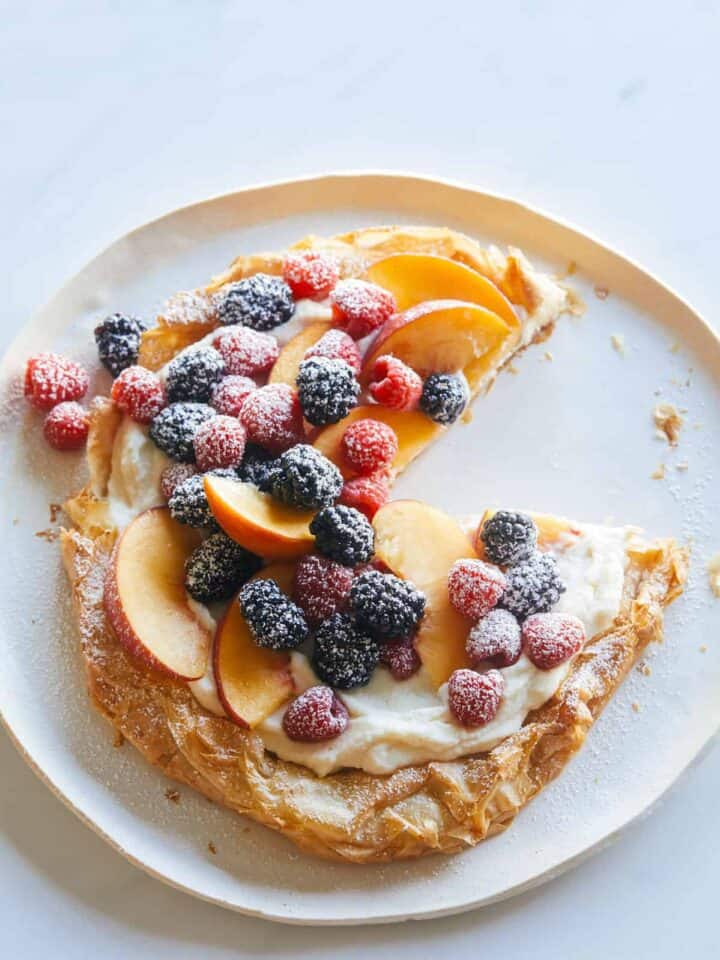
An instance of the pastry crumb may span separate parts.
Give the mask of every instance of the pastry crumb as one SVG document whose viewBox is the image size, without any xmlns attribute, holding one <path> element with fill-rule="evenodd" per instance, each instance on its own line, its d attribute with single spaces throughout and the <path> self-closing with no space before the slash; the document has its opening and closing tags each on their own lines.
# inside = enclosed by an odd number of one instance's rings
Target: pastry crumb
<svg viewBox="0 0 720 960">
<path fill-rule="evenodd" d="M 612 334 L 610 338 L 612 346 L 617 353 L 623 357 L 626 355 L 625 338 L 623 334 Z"/>
<path fill-rule="evenodd" d="M 59 531 L 51 528 L 49 528 L 44 530 L 36 531 L 34 535 L 37 538 L 46 540 L 48 542 L 53 542 L 58 539 L 60 534 Z"/>
<path fill-rule="evenodd" d="M 680 430 L 684 423 L 684 419 L 676 407 L 670 403 L 661 403 L 656 405 L 653 411 L 653 416 L 656 427 L 661 430 L 671 447 L 677 446 L 679 438 Z"/>
<path fill-rule="evenodd" d="M 657 480 L 661 480 L 665 479 L 665 465 L 660 463 L 654 472 L 650 475 L 651 479 Z"/>
<path fill-rule="evenodd" d="M 57 503 L 49 503 L 49 518 L 51 523 L 56 523 L 58 517 L 62 510 L 62 505 Z"/>
<path fill-rule="evenodd" d="M 118 749 L 122 747 L 125 742 L 125 738 L 121 731 L 117 730 L 114 737 L 112 745 L 113 745 L 113 748 Z"/>
<path fill-rule="evenodd" d="M 640 704 L 637 702 L 633 702 L 631 705 L 632 709 L 635 713 L 639 713 L 641 709 Z"/>
<path fill-rule="evenodd" d="M 646 677 L 650 676 L 652 672 L 650 665 L 644 662 L 638 666 L 639 673 Z"/>
<path fill-rule="evenodd" d="M 546 361 L 551 362 L 552 362 L 554 358 L 552 353 L 549 351 L 545 351 L 544 355 L 543 356 Z"/>
<path fill-rule="evenodd" d="M 511 363 L 512 364 L 508 364 L 506 368 L 508 373 L 512 374 L 513 375 L 517 375 L 519 372 L 518 368 L 516 367 Z"/>
<path fill-rule="evenodd" d="M 681 347 L 679 341 L 674 341 L 669 347 L 670 353 L 676 354 L 680 351 Z"/>
<path fill-rule="evenodd" d="M 699 648 L 699 652 L 703 653 L 703 654 L 707 652 L 707 646 L 703 644 Z"/>
<path fill-rule="evenodd" d="M 607 299 L 609 295 L 609 290 L 607 287 L 600 285 L 596 285 L 594 288 L 594 293 L 597 298 L 603 301 Z"/>
<path fill-rule="evenodd" d="M 682 461 L 677 463 L 675 469 L 680 472 L 684 472 L 688 470 L 689 466 L 688 461 Z"/>
<path fill-rule="evenodd" d="M 207 848 L 210 854 L 214 856 L 217 855 L 217 850 L 216 846 L 213 841 L 208 841 Z"/>
<path fill-rule="evenodd" d="M 707 564 L 707 571 L 711 590 L 716 597 L 720 598 L 720 552 L 716 552 L 710 559 Z"/>
<path fill-rule="evenodd" d="M 576 261 L 572 260 L 567 264 L 565 275 L 567 276 L 571 276 L 575 274 L 577 270 L 577 265 Z"/>
<path fill-rule="evenodd" d="M 171 788 L 165 788 L 164 795 L 167 800 L 175 804 L 180 804 L 180 794 L 178 790 Z"/>
</svg>

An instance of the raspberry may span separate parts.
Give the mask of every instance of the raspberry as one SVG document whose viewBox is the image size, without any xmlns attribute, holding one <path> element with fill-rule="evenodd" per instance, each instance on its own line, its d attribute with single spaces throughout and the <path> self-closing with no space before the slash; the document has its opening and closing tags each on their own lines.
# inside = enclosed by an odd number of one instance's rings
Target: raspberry
<svg viewBox="0 0 720 960">
<path fill-rule="evenodd" d="M 238 598 L 243 615 L 257 644 L 262 647 L 278 650 L 295 649 L 309 637 L 309 629 L 303 613 L 300 608 L 282 593 L 276 581 L 269 579 L 250 581 L 241 590 Z"/>
<path fill-rule="evenodd" d="M 186 463 L 170 463 L 163 471 L 160 478 L 160 489 L 162 494 L 166 501 L 170 499 L 178 485 L 183 482 L 197 472 L 195 465 Z"/>
<path fill-rule="evenodd" d="M 257 387 L 254 381 L 245 376 L 231 375 L 223 378 L 214 389 L 210 402 L 217 412 L 232 417 L 239 417 L 244 401 Z"/>
<path fill-rule="evenodd" d="M 294 312 L 294 304 L 291 289 L 281 278 L 259 273 L 255 275 L 227 285 L 216 296 L 216 308 L 219 321 L 223 326 L 240 324 L 258 331 L 268 331 L 288 321 Z"/>
<path fill-rule="evenodd" d="M 471 665 L 476 668 L 487 662 L 498 668 L 511 666 L 519 659 L 522 648 L 520 627 L 515 617 L 508 610 L 496 609 L 490 612 L 472 628 L 466 644 L 466 652 Z"/>
<path fill-rule="evenodd" d="M 155 373 L 140 366 L 131 366 L 122 371 L 112 385 L 111 397 L 118 407 L 135 421 L 142 424 L 149 424 L 165 406 L 165 391 L 162 383 Z"/>
<path fill-rule="evenodd" d="M 254 330 L 249 327 L 238 326 L 230 329 L 221 331 L 215 339 L 214 344 L 224 360 L 226 372 L 230 374 L 248 377 L 260 376 L 268 373 L 278 358 L 280 349 L 277 339 L 272 335 Z"/>
<path fill-rule="evenodd" d="M 505 566 L 527 560 L 534 552 L 537 539 L 537 532 L 533 519 L 526 514 L 502 510 L 497 512 L 483 524 L 479 532 L 479 538 L 483 546 L 485 555 L 490 562 Z"/>
<path fill-rule="evenodd" d="M 185 566 L 185 587 L 191 597 L 203 604 L 227 599 L 244 583 L 262 567 L 262 560 L 239 545 L 223 533 L 219 532 L 204 540 L 187 559 Z"/>
<path fill-rule="evenodd" d="M 75 362 L 53 353 L 41 353 L 29 359 L 26 366 L 24 385 L 24 393 L 29 402 L 39 409 L 48 410 L 61 402 L 78 400 L 84 396 L 88 388 L 89 378 L 84 368 Z"/>
<path fill-rule="evenodd" d="M 421 665 L 421 661 L 411 638 L 402 638 L 394 640 L 387 641 L 381 645 L 379 657 L 380 663 L 388 667 L 394 679 L 400 681 L 407 679 L 418 671 Z"/>
<path fill-rule="evenodd" d="M 341 450 L 348 465 L 359 474 L 368 475 L 389 467 L 398 452 L 398 438 L 392 427 L 380 421 L 370 418 L 356 420 L 346 428 L 341 439 Z"/>
<path fill-rule="evenodd" d="M 346 279 L 337 284 L 330 297 L 334 324 L 356 340 L 361 339 L 380 327 L 395 311 L 396 306 L 394 297 L 390 292 L 369 282 L 356 279 Z"/>
<path fill-rule="evenodd" d="M 175 403 L 165 408 L 155 417 L 150 426 L 149 435 L 151 440 L 169 457 L 175 460 L 191 463 L 195 460 L 193 442 L 194 435 L 201 423 L 216 416 L 216 412 L 208 405 L 197 403 Z"/>
<path fill-rule="evenodd" d="M 413 584 L 392 574 L 385 574 L 375 570 L 367 570 L 354 579 L 350 594 L 350 605 L 359 625 L 374 635 L 388 639 L 403 637 L 411 633 L 420 621 L 425 611 L 426 598 Z"/>
<path fill-rule="evenodd" d="M 498 712 L 504 690 L 505 682 L 502 674 L 495 669 L 482 674 L 466 669 L 459 669 L 454 671 L 448 682 L 448 705 L 450 711 L 458 722 L 465 726 L 482 726 L 493 720 Z"/>
<path fill-rule="evenodd" d="M 408 411 L 416 408 L 422 393 L 423 383 L 421 377 L 401 360 L 391 355 L 385 355 L 378 358 L 373 367 L 369 389 L 370 394 L 377 403 L 395 410 Z"/>
<path fill-rule="evenodd" d="M 318 301 L 327 297 L 339 279 L 339 269 L 336 260 L 328 256 L 315 251 L 288 254 L 283 265 L 283 279 L 289 286 L 296 300 L 306 298 Z"/>
<path fill-rule="evenodd" d="M 350 590 L 353 580 L 353 571 L 349 568 L 322 557 L 309 555 L 303 557 L 298 561 L 295 571 L 293 593 L 294 600 L 303 610 L 310 623 L 317 624 L 338 612 L 342 612 L 346 609 Z"/>
<path fill-rule="evenodd" d="M 89 428 L 89 420 L 86 412 L 76 401 L 66 401 L 58 404 L 48 413 L 45 419 L 43 429 L 45 439 L 51 447 L 60 450 L 73 450 L 83 447 L 87 439 Z"/>
<path fill-rule="evenodd" d="M 344 361 L 322 357 L 312 357 L 301 362 L 296 380 L 300 403 L 304 416 L 313 426 L 320 426 L 341 421 L 356 404 L 361 389 L 351 368 Z"/>
<path fill-rule="evenodd" d="M 389 483 L 386 476 L 381 474 L 364 477 L 359 477 L 348 480 L 343 485 L 338 502 L 343 505 L 357 509 L 361 512 L 371 521 L 378 510 L 388 499 L 390 491 Z"/>
<path fill-rule="evenodd" d="M 360 629 L 347 614 L 337 613 L 324 621 L 316 632 L 313 659 L 313 667 L 320 678 L 333 687 L 340 689 L 349 689 L 368 684 L 379 658 L 379 648 L 374 639 Z"/>
<path fill-rule="evenodd" d="M 451 604 L 461 615 L 473 620 L 478 620 L 496 606 L 506 587 L 506 579 L 500 570 L 496 567 L 476 559 L 461 559 L 454 563 L 448 575 L 448 593 Z"/>
<path fill-rule="evenodd" d="M 330 329 L 320 339 L 305 352 L 304 358 L 317 357 L 323 357 L 345 361 L 352 369 L 356 375 L 360 373 L 362 361 L 360 352 L 354 340 L 341 330 L 337 329 Z"/>
<path fill-rule="evenodd" d="M 586 637 L 584 625 L 576 616 L 558 613 L 540 613 L 528 617 L 522 625 L 522 644 L 527 655 L 536 667 L 542 670 L 550 670 L 568 660 L 582 648 Z"/>
<path fill-rule="evenodd" d="M 146 328 L 145 323 L 136 317 L 116 313 L 107 317 L 95 327 L 94 334 L 100 360 L 113 376 L 117 377 L 127 367 L 137 364 L 142 333 Z"/>
<path fill-rule="evenodd" d="M 424 384 L 419 402 L 420 409 L 432 420 L 443 425 L 448 425 L 454 422 L 460 416 L 468 402 L 468 390 L 465 378 L 456 375 L 443 373 L 430 374 Z"/>
<path fill-rule="evenodd" d="M 178 522 L 196 528 L 204 528 L 214 530 L 218 527 L 209 505 L 205 491 L 203 474 L 197 473 L 176 485 L 168 502 L 168 506 L 172 517 Z M 223 469 L 211 471 L 213 475 L 223 476 L 233 480 L 238 478 L 232 470 Z"/>
<path fill-rule="evenodd" d="M 282 724 L 284 732 L 291 740 L 303 742 L 316 742 L 332 739 L 342 734 L 349 724 L 349 715 L 347 709 L 329 686 L 316 685 L 303 692 L 289 705 L 283 717 Z"/>
<path fill-rule="evenodd" d="M 304 440 L 303 416 L 297 393 L 287 384 L 270 384 L 256 390 L 248 396 L 243 405 L 239 418 L 247 430 L 248 439 L 273 453 L 277 454 Z"/>
<path fill-rule="evenodd" d="M 258 446 L 248 443 L 245 448 L 245 453 L 242 463 L 238 469 L 238 475 L 241 480 L 254 484 L 259 489 L 264 492 L 270 492 L 277 461 L 272 456 L 269 452 Z"/>
<path fill-rule="evenodd" d="M 344 506 L 323 507 L 310 522 L 310 532 L 314 535 L 317 550 L 330 559 L 347 566 L 353 566 L 367 561 L 371 558 L 374 548 L 374 530 L 364 515 L 355 509 Z"/>
<path fill-rule="evenodd" d="M 202 423 L 194 434 L 193 443 L 197 465 L 202 472 L 217 468 L 236 467 L 242 462 L 246 438 L 246 430 L 236 418 L 219 415 Z"/>
<path fill-rule="evenodd" d="M 271 492 L 276 498 L 289 505 L 305 509 L 318 508 L 332 504 L 338 496 L 342 488 L 343 481 L 341 473 L 334 464 L 311 446 L 306 444 L 298 444 L 280 456 L 270 478 Z"/>
<path fill-rule="evenodd" d="M 512 566 L 506 571 L 506 588 L 500 600 L 500 605 L 515 615 L 520 621 L 533 614 L 546 612 L 557 603 L 561 595 L 566 589 L 557 572 L 556 560 L 550 555 L 543 553 L 535 553 L 530 559 Z"/>
<path fill-rule="evenodd" d="M 224 375 L 225 365 L 220 353 L 212 347 L 196 345 L 177 355 L 169 364 L 166 379 L 166 389 L 169 402 L 186 401 L 209 402 L 216 385 Z"/>
</svg>

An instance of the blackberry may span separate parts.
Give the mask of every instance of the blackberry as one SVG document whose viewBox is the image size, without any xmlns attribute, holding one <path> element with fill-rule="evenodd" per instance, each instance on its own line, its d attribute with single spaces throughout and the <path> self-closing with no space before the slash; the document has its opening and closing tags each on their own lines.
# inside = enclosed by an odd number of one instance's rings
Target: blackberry
<svg viewBox="0 0 720 960">
<path fill-rule="evenodd" d="M 338 505 L 326 507 L 319 511 L 310 523 L 310 532 L 314 535 L 316 547 L 321 554 L 346 566 L 352 566 L 369 561 L 374 551 L 374 530 L 365 516 L 355 508 Z"/>
<path fill-rule="evenodd" d="M 300 364 L 296 383 L 300 402 L 305 418 L 316 427 L 337 422 L 344 418 L 356 404 L 360 391 L 360 387 L 351 367 L 342 360 L 323 357 L 311 357 Z"/>
<path fill-rule="evenodd" d="M 486 556 L 490 562 L 504 566 L 527 560 L 534 552 L 537 539 L 537 531 L 531 516 L 521 513 L 502 510 L 495 513 L 483 526 L 480 533 Z"/>
<path fill-rule="evenodd" d="M 434 421 L 444 425 L 452 424 L 463 411 L 468 401 L 468 391 L 465 379 L 455 375 L 444 373 L 436 373 L 431 375 L 425 380 L 419 402 L 420 409 Z"/>
<path fill-rule="evenodd" d="M 566 588 L 558 574 L 555 560 L 550 554 L 535 552 L 530 558 L 510 567 L 506 574 L 506 588 L 498 605 L 508 610 L 519 620 L 523 620 L 533 614 L 547 612 L 555 605 Z"/>
<path fill-rule="evenodd" d="M 206 474 L 195 474 L 177 485 L 168 501 L 168 505 L 171 515 L 177 522 L 197 528 L 217 529 L 218 525 L 211 511 L 206 495 L 203 481 Z M 221 476 L 237 480 L 237 474 L 231 469 L 217 469 L 209 472 L 215 476 Z"/>
<path fill-rule="evenodd" d="M 227 285 L 216 297 L 216 308 L 219 321 L 224 325 L 241 324 L 258 331 L 268 331 L 290 320 L 294 311 L 294 303 L 291 289 L 282 279 L 262 273 L 255 275 Z"/>
<path fill-rule="evenodd" d="M 197 547 L 186 561 L 185 568 L 185 586 L 189 594 L 197 601 L 205 603 L 227 599 L 261 567 L 262 563 L 261 559 L 248 551 L 221 532 L 212 535 Z"/>
<path fill-rule="evenodd" d="M 309 636 L 309 628 L 302 610 L 281 591 L 276 581 L 269 579 L 250 581 L 241 590 L 238 600 L 244 617 L 258 645 L 275 650 L 288 650 L 298 648 Z"/>
<path fill-rule="evenodd" d="M 292 506 L 309 509 L 330 506 L 340 494 L 343 484 L 342 474 L 334 464 L 308 444 L 299 444 L 282 454 L 278 459 L 276 468 L 271 477 L 271 492 L 279 500 Z"/>
<path fill-rule="evenodd" d="M 196 430 L 205 421 L 217 416 L 217 412 L 209 405 L 198 403 L 183 403 L 172 404 L 161 411 L 153 420 L 150 426 L 149 435 L 152 441 L 170 458 L 181 462 L 192 463 L 195 459 L 193 441 Z"/>
<path fill-rule="evenodd" d="M 182 352 L 171 361 L 168 367 L 166 381 L 166 391 L 169 402 L 184 401 L 209 402 L 216 386 L 222 378 L 225 370 L 225 364 L 220 353 L 215 348 L 208 346 L 196 346 Z"/>
<path fill-rule="evenodd" d="M 425 611 L 426 598 L 413 584 L 392 574 L 385 574 L 375 570 L 368 570 L 355 578 L 350 591 L 350 606 L 359 625 L 381 639 L 392 639 L 406 636 L 414 630 Z"/>
<path fill-rule="evenodd" d="M 379 646 L 371 636 L 361 630 L 348 614 L 336 613 L 322 623 L 316 633 L 313 657 L 313 667 L 319 678 L 336 689 L 349 689 L 368 684 L 379 659 Z"/>
<path fill-rule="evenodd" d="M 116 313 L 107 317 L 95 327 L 94 334 L 100 360 L 113 376 L 117 377 L 123 370 L 137 363 L 141 338 L 143 332 L 147 327 L 145 323 L 136 317 Z"/>
<path fill-rule="evenodd" d="M 256 444 L 247 443 L 243 459 L 237 470 L 240 480 L 254 484 L 260 490 L 267 493 L 271 491 L 272 480 L 277 467 L 277 461 L 268 451 Z"/>
</svg>

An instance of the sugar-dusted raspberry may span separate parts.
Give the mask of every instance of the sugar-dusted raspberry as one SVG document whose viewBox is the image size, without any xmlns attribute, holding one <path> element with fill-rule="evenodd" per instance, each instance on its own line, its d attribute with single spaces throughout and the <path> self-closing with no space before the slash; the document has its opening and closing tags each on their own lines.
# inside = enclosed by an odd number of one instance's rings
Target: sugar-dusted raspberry
<svg viewBox="0 0 720 960">
<path fill-rule="evenodd" d="M 422 664 L 414 645 L 412 637 L 398 639 L 387 641 L 380 646 L 380 663 L 388 667 L 394 679 L 398 681 L 406 680 L 417 672 Z"/>
<path fill-rule="evenodd" d="M 39 409 L 48 410 L 61 402 L 78 400 L 84 396 L 88 388 L 89 378 L 84 368 L 75 362 L 54 353 L 41 353 L 30 358 L 27 362 L 24 383 L 24 393 L 29 402 Z"/>
<path fill-rule="evenodd" d="M 268 373 L 279 356 L 280 348 L 277 339 L 270 334 L 242 326 L 234 326 L 218 333 L 213 343 L 224 360 L 226 373 L 249 377 L 256 377 Z"/>
<path fill-rule="evenodd" d="M 423 389 L 423 382 L 420 376 L 400 359 L 390 355 L 382 355 L 375 363 L 373 367 L 369 389 L 370 394 L 376 402 L 391 409 L 407 411 L 417 408 Z"/>
<path fill-rule="evenodd" d="M 586 637 L 584 625 L 580 619 L 572 615 L 557 613 L 540 613 L 527 617 L 522 626 L 522 640 L 523 648 L 531 661 L 541 670 L 550 670 L 568 660 L 582 648 Z"/>
<path fill-rule="evenodd" d="M 316 742 L 332 739 L 342 734 L 349 724 L 349 715 L 347 709 L 330 687 L 322 685 L 316 685 L 304 691 L 289 705 L 283 717 L 282 724 L 284 732 L 291 740 L 303 742 Z"/>
<path fill-rule="evenodd" d="M 380 327 L 396 310 L 395 299 L 390 292 L 374 284 L 359 279 L 346 279 L 337 284 L 331 295 L 333 323 L 356 340 L 361 339 Z"/>
<path fill-rule="evenodd" d="M 168 465 L 163 471 L 160 478 L 160 489 L 163 497 L 167 500 L 171 498 L 176 488 L 182 483 L 197 472 L 195 464 L 174 462 Z"/>
<path fill-rule="evenodd" d="M 520 625 L 516 619 L 509 611 L 502 609 L 494 609 L 481 619 L 472 629 L 466 643 L 466 653 L 472 666 L 478 669 L 482 664 L 489 663 L 498 668 L 512 666 L 519 658 L 522 650 Z"/>
<path fill-rule="evenodd" d="M 87 413 L 80 404 L 74 401 L 65 401 L 55 406 L 47 415 L 44 422 L 43 430 L 45 438 L 49 445 L 58 450 L 73 450 L 83 447 L 88 437 L 89 423 Z"/>
<path fill-rule="evenodd" d="M 251 393 L 245 400 L 239 417 L 247 431 L 248 439 L 273 453 L 279 454 L 304 439 L 303 415 L 297 393 L 293 388 L 285 384 L 269 384 Z"/>
<path fill-rule="evenodd" d="M 390 489 L 388 478 L 385 474 L 379 473 L 370 476 L 358 477 L 345 481 L 342 488 L 338 502 L 345 506 L 355 508 L 364 514 L 371 521 L 375 514 L 389 499 Z"/>
<path fill-rule="evenodd" d="M 213 407 L 218 413 L 233 417 L 238 417 L 245 400 L 257 387 L 254 381 L 247 376 L 231 375 L 223 378 L 214 389 L 210 402 Z"/>
<path fill-rule="evenodd" d="M 364 418 L 354 422 L 345 429 L 341 439 L 341 449 L 346 462 L 353 470 L 363 475 L 368 475 L 388 468 L 398 452 L 398 439 L 394 430 L 387 424 L 371 418 Z"/>
<path fill-rule="evenodd" d="M 501 570 L 497 567 L 477 559 L 460 559 L 454 563 L 448 575 L 448 593 L 451 604 L 462 615 L 472 620 L 478 620 L 496 606 L 506 587 L 506 580 Z"/>
<path fill-rule="evenodd" d="M 200 471 L 206 471 L 218 468 L 238 467 L 243 458 L 247 432 L 238 419 L 221 414 L 200 424 L 194 436 L 193 441 L 196 462 Z"/>
<path fill-rule="evenodd" d="M 337 612 L 342 612 L 346 610 L 351 586 L 353 581 L 353 573 L 352 569 L 322 557 L 307 555 L 298 561 L 295 571 L 293 591 L 293 599 L 303 609 L 309 622 L 316 625 Z"/>
<path fill-rule="evenodd" d="M 469 669 L 457 669 L 451 676 L 448 682 L 448 707 L 457 721 L 466 727 L 482 726 L 492 721 L 498 712 L 504 691 L 505 683 L 503 675 L 494 669 L 482 674 Z"/>
<path fill-rule="evenodd" d="M 317 357 L 325 357 L 331 359 L 337 359 L 345 361 L 353 370 L 355 374 L 359 374 L 362 364 L 361 354 L 354 340 L 344 331 L 337 329 L 330 329 L 322 337 L 305 352 L 304 358 Z"/>
<path fill-rule="evenodd" d="M 316 251 L 307 251 L 288 254 L 283 265 L 283 279 L 290 288 L 295 299 L 307 298 L 318 301 L 327 297 L 339 279 L 339 270 L 337 262 L 334 258 Z"/>
<path fill-rule="evenodd" d="M 118 407 L 135 421 L 142 424 L 149 424 L 165 406 L 166 401 L 164 387 L 158 376 L 150 370 L 140 366 L 131 366 L 122 371 L 112 385 L 111 397 Z"/>
</svg>

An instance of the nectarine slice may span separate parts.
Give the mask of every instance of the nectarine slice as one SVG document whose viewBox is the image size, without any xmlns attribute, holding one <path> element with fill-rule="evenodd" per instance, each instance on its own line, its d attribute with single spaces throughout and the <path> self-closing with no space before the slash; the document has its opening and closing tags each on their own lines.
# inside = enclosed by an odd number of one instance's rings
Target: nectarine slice
<svg viewBox="0 0 720 960">
<path fill-rule="evenodd" d="M 330 322 L 318 321 L 309 324 L 287 342 L 282 349 L 270 373 L 268 383 L 282 383 L 295 387 L 299 367 L 304 358 L 306 351 L 318 341 L 332 326 Z"/>
</svg>

